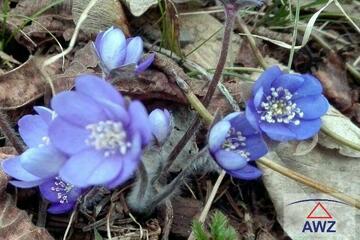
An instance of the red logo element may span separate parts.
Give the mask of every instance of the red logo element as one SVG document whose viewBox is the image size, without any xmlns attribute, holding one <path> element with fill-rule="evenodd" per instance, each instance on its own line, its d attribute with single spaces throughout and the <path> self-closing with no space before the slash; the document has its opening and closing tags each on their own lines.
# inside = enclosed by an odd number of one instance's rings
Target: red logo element
<svg viewBox="0 0 360 240">
<path fill-rule="evenodd" d="M 309 214 L 306 218 L 309 219 L 331 219 L 333 218 L 326 208 L 319 202 L 316 205 Z"/>
</svg>

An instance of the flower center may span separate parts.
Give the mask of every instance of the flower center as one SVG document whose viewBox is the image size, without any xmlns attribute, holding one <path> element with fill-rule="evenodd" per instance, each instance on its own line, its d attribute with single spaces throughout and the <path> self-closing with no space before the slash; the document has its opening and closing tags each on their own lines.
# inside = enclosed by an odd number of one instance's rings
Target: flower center
<svg viewBox="0 0 360 240">
<path fill-rule="evenodd" d="M 237 131 L 233 128 L 230 128 L 230 129 L 228 132 L 224 142 L 222 146 L 223 149 L 227 151 L 233 151 L 240 155 L 248 161 L 250 160 L 250 154 L 249 152 L 245 150 L 246 144 L 246 137 L 242 135 L 241 131 Z"/>
<path fill-rule="evenodd" d="M 116 122 L 108 120 L 109 121 L 101 121 L 97 123 L 86 125 L 86 129 L 90 131 L 90 134 L 85 143 L 92 146 L 97 150 L 104 150 L 105 157 L 115 154 L 118 150 L 122 154 L 126 153 L 131 144 L 127 139 L 127 134 L 121 122 Z"/>
<path fill-rule="evenodd" d="M 57 193 L 57 198 L 61 204 L 68 203 L 68 194 L 74 187 L 73 185 L 65 182 L 59 177 L 55 177 L 55 180 L 53 185 L 50 190 L 56 193 Z"/>
<path fill-rule="evenodd" d="M 261 115 L 261 120 L 265 121 L 269 123 L 283 123 L 287 124 L 292 123 L 296 125 L 300 125 L 300 120 L 297 118 L 302 118 L 304 114 L 301 109 L 297 107 L 296 103 L 291 102 L 293 96 L 289 90 L 282 87 L 275 88 L 270 88 L 271 93 L 266 98 L 263 102 L 261 102 L 262 111 L 258 111 Z"/>
</svg>

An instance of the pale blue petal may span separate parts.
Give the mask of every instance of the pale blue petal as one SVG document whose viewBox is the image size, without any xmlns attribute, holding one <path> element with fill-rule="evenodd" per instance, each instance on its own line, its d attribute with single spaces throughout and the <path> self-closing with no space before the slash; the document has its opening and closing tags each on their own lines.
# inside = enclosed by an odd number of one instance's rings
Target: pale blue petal
<svg viewBox="0 0 360 240">
<path fill-rule="evenodd" d="M 48 126 L 46 122 L 38 115 L 25 115 L 18 121 L 19 131 L 21 137 L 28 147 L 37 147 L 42 144 L 44 144 L 44 137 L 48 137 Z"/>
<path fill-rule="evenodd" d="M 126 48 L 126 56 L 124 65 L 125 64 L 138 63 L 139 59 L 140 60 L 143 53 L 143 42 L 141 38 L 139 37 L 134 37 L 128 44 Z"/>
<path fill-rule="evenodd" d="M 298 91 L 294 92 L 293 99 L 297 99 L 303 97 L 313 95 L 319 95 L 322 93 L 323 89 L 321 84 L 320 81 L 311 75 L 309 74 L 303 74 L 304 82 L 297 90 Z"/>
<path fill-rule="evenodd" d="M 269 91 L 274 80 L 278 78 L 282 73 L 281 69 L 277 66 L 273 66 L 271 67 L 266 69 L 256 81 L 253 86 L 252 92 L 254 96 L 258 90 L 262 87 L 264 92 L 264 93 L 268 94 Z"/>
<path fill-rule="evenodd" d="M 231 127 L 230 122 L 225 120 L 222 120 L 214 125 L 211 129 L 209 134 L 209 138 L 208 140 L 209 144 L 209 148 L 212 153 L 218 151 L 224 142 L 227 135 Z"/>
<path fill-rule="evenodd" d="M 106 31 L 103 35 L 101 41 L 100 55 L 103 63 L 109 71 L 115 68 L 119 67 L 124 64 L 124 62 L 126 55 L 126 41 L 125 36 L 121 30 L 117 28 L 113 28 Z"/>
<path fill-rule="evenodd" d="M 257 135 L 246 136 L 246 141 L 245 139 L 246 147 L 246 151 L 250 153 L 250 157 L 249 155 L 250 160 L 256 160 L 263 156 L 267 154 L 268 150 L 267 146 L 265 142 L 260 134 L 255 134 Z"/>
<path fill-rule="evenodd" d="M 228 170 L 235 170 L 243 168 L 247 163 L 247 160 L 244 158 L 239 154 L 232 151 L 231 151 L 220 150 L 215 153 L 215 157 L 217 162 L 223 169 Z"/>
<path fill-rule="evenodd" d="M 153 54 L 149 54 L 147 58 L 137 65 L 135 73 L 138 74 L 139 74 L 146 70 L 153 62 L 155 58 L 155 53 L 151 53 Z"/>
<path fill-rule="evenodd" d="M 60 150 L 68 154 L 75 154 L 89 148 L 85 141 L 89 136 L 90 132 L 83 127 L 79 127 L 69 123 L 61 118 L 62 117 L 57 117 L 50 126 L 49 133 L 50 142 Z"/>
<path fill-rule="evenodd" d="M 20 156 L 20 160 L 21 164 L 25 170 L 32 174 L 41 178 L 47 178 L 52 177 L 58 174 L 59 169 L 63 166 L 67 159 L 64 155 L 51 146 L 44 146 L 37 148 L 31 148 L 27 150 Z"/>
<path fill-rule="evenodd" d="M 10 176 L 19 180 L 26 181 L 38 181 L 42 179 L 30 173 L 24 169 L 21 163 L 20 158 L 18 155 L 17 157 L 11 158 L 3 161 L 2 164 L 2 168 L 6 174 Z"/>
<path fill-rule="evenodd" d="M 234 171 L 227 172 L 230 174 L 230 175 L 236 178 L 244 180 L 253 180 L 259 178 L 262 174 L 262 172 L 258 169 L 257 168 L 252 166 L 248 164 L 244 167 L 238 170 Z"/>
</svg>

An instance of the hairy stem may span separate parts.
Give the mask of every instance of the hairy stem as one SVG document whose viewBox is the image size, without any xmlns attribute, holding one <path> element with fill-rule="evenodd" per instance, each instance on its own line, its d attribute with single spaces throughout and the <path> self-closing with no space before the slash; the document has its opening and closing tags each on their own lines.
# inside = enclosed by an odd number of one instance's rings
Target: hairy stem
<svg viewBox="0 0 360 240">
<path fill-rule="evenodd" d="M 226 19 L 221 51 L 218 63 L 216 69 L 205 96 L 203 100 L 203 108 L 201 112 L 205 113 L 206 107 L 208 106 L 220 80 L 225 66 L 229 48 L 231 41 L 231 36 L 233 31 L 234 23 L 238 9 L 231 6 L 226 6 L 225 4 Z M 196 114 L 186 132 L 177 144 L 173 149 L 169 155 L 167 160 L 167 164 L 164 169 L 165 176 L 174 161 L 178 155 L 182 150 L 193 135 L 197 132 L 199 128 L 201 123 L 199 114 Z M 188 96 L 189 101 L 195 98 L 189 98 Z M 195 106 L 195 103 L 190 105 Z"/>
<path fill-rule="evenodd" d="M 10 124 L 7 116 L 4 112 L 0 110 L 0 128 L 2 132 L 15 149 L 18 153 L 19 154 L 23 153 L 25 151 L 25 147 L 21 140 L 19 139 Z"/>
</svg>

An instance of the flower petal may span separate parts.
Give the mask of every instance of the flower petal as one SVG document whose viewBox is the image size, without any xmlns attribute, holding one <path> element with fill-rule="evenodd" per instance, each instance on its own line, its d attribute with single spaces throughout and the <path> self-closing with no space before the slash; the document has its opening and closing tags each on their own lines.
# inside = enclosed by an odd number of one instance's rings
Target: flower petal
<svg viewBox="0 0 360 240">
<path fill-rule="evenodd" d="M 149 115 L 149 120 L 152 133 L 155 137 L 157 142 L 161 143 L 162 144 L 166 141 L 171 132 L 171 120 L 167 111 L 167 110 L 164 111 L 160 109 L 154 109 Z M 164 112 L 166 111 L 167 113 Z"/>
<path fill-rule="evenodd" d="M 255 130 L 259 130 L 259 116 L 252 101 L 250 100 L 248 100 L 246 104 L 245 114 L 246 118 L 250 124 Z"/>
<path fill-rule="evenodd" d="M 244 167 L 238 170 L 234 171 L 229 171 L 228 173 L 232 176 L 239 179 L 246 180 L 253 180 L 259 178 L 262 174 L 262 172 L 260 170 L 255 167 L 248 164 Z"/>
<path fill-rule="evenodd" d="M 298 91 L 294 92 L 293 99 L 297 99 L 303 97 L 311 95 L 319 95 L 322 93 L 323 89 L 321 84 L 320 81 L 311 75 L 309 74 L 303 74 L 304 82 L 297 90 Z"/>
<path fill-rule="evenodd" d="M 212 153 L 214 153 L 219 150 L 221 146 L 224 142 L 227 135 L 231 127 L 230 122 L 225 120 L 222 120 L 215 124 L 211 129 L 209 135 L 208 144 L 209 142 L 209 148 Z"/>
<path fill-rule="evenodd" d="M 247 163 L 246 159 L 244 158 L 239 154 L 232 151 L 231 151 L 220 150 L 215 153 L 215 157 L 217 162 L 223 169 L 228 170 L 236 170 L 244 167 Z"/>
<path fill-rule="evenodd" d="M 51 121 L 55 118 L 56 114 L 55 112 L 48 108 L 41 106 L 35 106 L 34 109 L 45 122 L 48 126 L 49 125 Z"/>
<path fill-rule="evenodd" d="M 100 100 L 107 100 L 116 104 L 120 105 L 125 106 L 125 102 L 124 99 L 120 93 L 109 83 L 103 79 L 94 75 L 86 74 L 88 75 L 81 75 L 76 78 L 75 83 L 76 91 L 95 99 Z"/>
<path fill-rule="evenodd" d="M 90 147 L 85 142 L 89 135 L 89 131 L 84 128 L 79 127 L 69 123 L 61 118 L 62 117 L 57 117 L 50 126 L 49 131 L 49 136 L 51 143 L 55 146 L 60 150 L 68 154 L 76 154 Z"/>
<path fill-rule="evenodd" d="M 253 102 L 256 109 L 258 109 L 260 105 L 262 102 L 264 95 L 263 89 L 261 86 L 254 96 Z"/>
<path fill-rule="evenodd" d="M 283 74 L 277 78 L 272 84 L 272 87 L 276 88 L 281 87 L 290 91 L 291 92 L 293 92 L 297 90 L 304 82 L 304 78 L 299 74 Z"/>
<path fill-rule="evenodd" d="M 20 158 L 18 155 L 17 157 L 11 158 L 3 161 L 2 164 L 2 168 L 6 174 L 10 176 L 19 180 L 26 181 L 38 181 L 42 179 L 30 173 L 24 169 L 21 163 Z"/>
<path fill-rule="evenodd" d="M 288 127 L 290 126 L 280 123 L 273 123 L 262 122 L 260 125 L 261 130 L 265 132 L 267 136 L 268 136 L 272 139 L 278 141 L 284 141 L 295 140 L 296 138 L 296 134 L 294 134 Z"/>
<path fill-rule="evenodd" d="M 257 135 L 246 136 L 246 141 L 245 139 L 246 147 L 246 151 L 250 153 L 250 157 L 249 155 L 250 160 L 256 160 L 263 156 L 267 154 L 268 150 L 267 146 L 265 142 L 260 134 L 255 134 Z"/>
<path fill-rule="evenodd" d="M 239 112 L 239 115 L 235 117 L 230 120 L 231 126 L 235 128 L 236 131 L 240 131 L 241 132 L 243 136 L 252 135 L 258 132 L 248 120 L 246 117 L 244 112 Z"/>
<path fill-rule="evenodd" d="M 103 63 L 109 71 L 112 69 L 119 67 L 123 65 L 126 55 L 126 41 L 125 36 L 121 30 L 117 28 L 113 28 L 108 30 L 103 34 L 101 47 L 99 53 L 101 57 L 101 59 Z"/>
<path fill-rule="evenodd" d="M 138 63 L 143 53 L 143 40 L 139 37 L 135 37 L 131 39 L 131 41 L 127 44 L 126 51 L 126 56 L 124 64 Z"/>
<path fill-rule="evenodd" d="M 146 70 L 153 62 L 155 58 L 155 53 L 152 53 L 148 55 L 148 57 L 139 64 L 137 65 L 135 73 L 138 74 L 139 74 Z"/>
<path fill-rule="evenodd" d="M 139 132 L 141 136 L 142 140 L 142 145 L 144 146 L 148 144 L 151 139 L 152 135 L 151 134 L 150 124 L 147 111 L 142 103 L 138 101 L 132 101 L 129 106 L 128 110 L 131 117 L 130 130 L 132 133 Z"/>
<path fill-rule="evenodd" d="M 325 114 L 328 110 L 329 106 L 328 100 L 322 95 L 311 95 L 313 96 L 309 96 L 297 99 L 295 102 L 304 114 L 305 115 L 301 118 L 306 120 L 319 118 Z"/>
<path fill-rule="evenodd" d="M 51 204 L 47 211 L 52 214 L 61 214 L 69 212 L 74 209 L 75 203 L 76 202 L 71 202 L 67 203 L 55 203 Z"/>
<path fill-rule="evenodd" d="M 44 137 L 48 136 L 48 127 L 47 123 L 43 120 L 41 116 L 37 115 L 25 115 L 18 121 L 19 131 L 20 134 L 24 142 L 25 142 L 28 147 L 37 147 L 42 144 L 44 144 Z"/>
<path fill-rule="evenodd" d="M 269 91 L 274 80 L 279 77 L 282 73 L 282 72 L 278 66 L 272 66 L 264 71 L 261 75 L 256 81 L 253 86 L 252 92 L 254 96 L 258 90 L 262 87 L 265 94 L 267 94 Z"/>
<path fill-rule="evenodd" d="M 295 135 L 296 133 L 296 139 L 299 140 L 304 140 L 309 138 L 313 136 L 320 131 L 321 125 L 321 119 L 317 119 L 313 120 L 301 120 L 301 122 L 299 125 L 289 124 L 289 128 Z"/>
<path fill-rule="evenodd" d="M 123 168 L 122 169 L 116 178 L 106 185 L 109 189 L 111 189 L 119 186 L 129 179 L 133 176 L 138 166 L 141 159 L 140 160 L 141 148 L 141 138 L 139 134 L 135 134 L 137 135 L 134 135 L 130 151 L 128 153 L 124 158 Z"/>
<path fill-rule="evenodd" d="M 21 164 L 25 170 L 32 174 L 41 178 L 47 178 L 55 176 L 64 163 L 66 162 L 67 158 L 61 153 L 52 146 L 45 146 L 37 148 L 31 148 L 27 150 L 20 156 L 20 160 Z"/>
<path fill-rule="evenodd" d="M 72 184 L 78 187 L 86 187 L 92 185 L 98 185 L 105 184 L 113 179 L 118 175 L 122 168 L 123 164 L 123 159 L 117 154 L 105 157 L 103 151 L 91 150 L 86 150 L 71 157 L 65 164 L 60 171 L 60 176 L 63 180 Z"/>
<path fill-rule="evenodd" d="M 106 120 L 106 117 L 101 107 L 90 97 L 80 93 L 72 91 L 66 91 L 58 94 L 53 97 L 51 103 L 52 107 L 59 116 L 72 123 L 81 126 L 86 126 L 86 125 L 104 120 Z"/>
<path fill-rule="evenodd" d="M 95 40 L 94 45 L 98 55 L 100 56 L 99 52 L 101 48 L 102 44 L 103 43 L 102 38 L 105 32 L 106 31 L 103 31 L 99 33 L 98 34 Z M 109 30 L 113 28 L 112 26 Z"/>
</svg>

